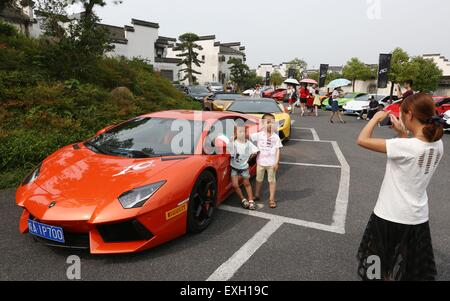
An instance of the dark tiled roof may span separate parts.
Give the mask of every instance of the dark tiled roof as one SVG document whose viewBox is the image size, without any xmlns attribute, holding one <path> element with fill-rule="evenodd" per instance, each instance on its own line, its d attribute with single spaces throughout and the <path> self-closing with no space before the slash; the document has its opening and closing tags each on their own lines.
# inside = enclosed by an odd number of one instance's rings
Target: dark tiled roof
<svg viewBox="0 0 450 301">
<path fill-rule="evenodd" d="M 245 54 L 240 51 L 234 49 L 229 47 L 223 46 L 223 43 L 220 47 L 219 53 L 222 54 L 239 55 L 245 56 Z"/>
<path fill-rule="evenodd" d="M 177 64 L 181 62 L 182 61 L 181 59 L 173 58 L 162 58 L 156 57 L 155 60 L 156 63 L 164 63 Z"/>
<path fill-rule="evenodd" d="M 208 40 L 215 40 L 216 36 L 215 38 L 215 35 L 210 35 L 206 36 L 199 36 L 199 41 Z"/>
<path fill-rule="evenodd" d="M 134 25 L 138 25 L 148 27 L 154 28 L 158 29 L 159 28 L 159 24 L 157 23 L 150 22 L 136 19 L 132 19 L 131 23 Z"/>
<path fill-rule="evenodd" d="M 127 25 L 125 25 L 124 28 L 126 31 L 133 32 L 135 31 L 134 27 Z"/>
<path fill-rule="evenodd" d="M 245 51 L 246 47 L 244 46 L 242 46 L 238 49 L 241 51 Z"/>
<path fill-rule="evenodd" d="M 125 29 L 122 27 L 115 26 L 103 24 L 99 24 L 99 25 L 107 30 L 111 35 L 114 43 L 126 44 L 128 42 L 125 36 Z"/>
<path fill-rule="evenodd" d="M 241 46 L 241 43 L 239 42 L 231 42 L 229 43 L 223 43 L 220 45 L 224 46 L 229 47 L 237 46 Z"/>
<path fill-rule="evenodd" d="M 169 41 L 174 42 L 176 42 L 177 39 L 175 38 L 166 37 L 162 36 L 159 36 L 158 39 Z"/>
<path fill-rule="evenodd" d="M 33 21 L 19 9 L 8 6 L 7 6 L 2 10 L 0 12 L 0 17 L 7 20 L 14 22 L 22 23 L 28 21 Z"/>
</svg>

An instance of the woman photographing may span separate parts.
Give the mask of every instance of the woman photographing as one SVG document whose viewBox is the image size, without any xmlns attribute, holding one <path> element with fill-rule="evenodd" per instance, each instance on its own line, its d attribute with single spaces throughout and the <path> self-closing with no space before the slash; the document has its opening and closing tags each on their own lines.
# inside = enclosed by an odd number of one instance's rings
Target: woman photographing
<svg viewBox="0 0 450 301">
<path fill-rule="evenodd" d="M 389 112 L 378 112 L 362 131 L 357 142 L 361 146 L 367 149 L 387 155 L 387 164 L 385 176 L 374 212 L 370 218 L 358 251 L 359 268 L 358 273 L 362 279 L 369 280 L 368 271 L 370 266 L 369 257 L 376 256 L 381 264 L 381 280 L 402 280 L 411 281 L 434 280 L 437 273 L 434 257 L 429 224 L 429 214 L 427 188 L 439 164 L 444 152 L 442 140 L 443 132 L 442 120 L 435 115 L 435 105 L 431 96 L 424 93 L 419 93 L 406 98 L 401 105 L 400 114 L 400 120 L 390 114 L 392 128 L 398 133 L 398 138 L 386 140 L 372 137 L 374 129 L 378 123 L 389 116 Z"/>
</svg>

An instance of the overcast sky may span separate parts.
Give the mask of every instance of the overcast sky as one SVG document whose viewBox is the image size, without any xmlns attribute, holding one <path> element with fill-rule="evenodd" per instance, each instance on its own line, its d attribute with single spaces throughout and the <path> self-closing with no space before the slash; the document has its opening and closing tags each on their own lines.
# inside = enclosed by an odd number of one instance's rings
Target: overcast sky
<svg viewBox="0 0 450 301">
<path fill-rule="evenodd" d="M 377 63 L 379 52 L 389 52 L 396 47 L 401 47 L 413 56 L 428 53 L 440 53 L 450 59 L 450 1 L 445 0 L 265 0 L 123 0 L 123 5 L 110 4 L 98 10 L 103 23 L 122 26 L 130 23 L 131 18 L 142 19 L 160 24 L 160 35 L 174 37 L 186 32 L 192 32 L 202 35 L 215 34 L 218 41 L 225 42 L 240 41 L 245 46 L 250 67 L 255 68 L 261 63 L 280 63 L 298 57 L 306 60 L 310 68 L 316 67 L 320 64 L 342 65 L 351 57 L 356 56 L 368 63 Z"/>
</svg>

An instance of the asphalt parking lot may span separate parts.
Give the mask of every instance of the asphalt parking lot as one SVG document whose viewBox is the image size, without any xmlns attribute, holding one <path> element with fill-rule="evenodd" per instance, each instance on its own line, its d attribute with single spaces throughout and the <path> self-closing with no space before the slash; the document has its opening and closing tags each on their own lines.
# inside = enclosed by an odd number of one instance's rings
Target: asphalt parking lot
<svg viewBox="0 0 450 301">
<path fill-rule="evenodd" d="M 356 146 L 355 140 L 364 123 L 349 116 L 345 118 L 347 124 L 329 124 L 328 113 L 322 112 L 319 118 L 311 117 L 295 118 L 293 138 L 284 148 L 282 154 L 282 163 L 278 177 L 278 209 L 269 209 L 266 200 L 260 203 L 256 212 L 242 210 L 236 197 L 230 197 L 217 213 L 211 226 L 199 235 L 188 235 L 154 249 L 137 254 L 94 256 L 86 252 L 51 248 L 35 242 L 27 235 L 20 235 L 18 231 L 18 221 L 20 213 L 14 202 L 14 190 L 0 191 L 0 209 L 2 230 L 0 234 L 0 280 L 66 280 L 67 259 L 68 255 L 78 255 L 81 259 L 81 280 L 324 280 L 357 280 L 355 255 L 368 219 L 374 207 L 385 170 L 385 159 L 383 155 L 371 153 Z M 450 155 L 446 154 L 429 188 L 431 227 L 439 280 L 450 280 L 450 220 L 449 183 L 450 175 Z M 377 135 L 388 138 L 393 136 L 390 129 L 377 129 Z M 445 149 L 450 150 L 450 135 L 445 135 L 444 140 Z"/>
</svg>

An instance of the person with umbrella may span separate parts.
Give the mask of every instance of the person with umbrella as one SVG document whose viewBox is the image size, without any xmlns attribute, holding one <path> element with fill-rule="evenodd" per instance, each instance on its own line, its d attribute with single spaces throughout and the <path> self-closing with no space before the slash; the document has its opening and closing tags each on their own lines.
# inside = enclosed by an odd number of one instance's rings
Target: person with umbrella
<svg viewBox="0 0 450 301">
<path fill-rule="evenodd" d="M 306 83 L 303 83 L 300 89 L 300 98 L 301 112 L 301 116 L 303 117 L 305 113 L 308 100 L 310 94 Z"/>
<path fill-rule="evenodd" d="M 329 100 L 329 104 L 331 105 L 332 109 L 332 114 L 330 120 L 331 123 L 334 123 L 334 116 L 337 115 L 339 120 L 342 124 L 346 122 L 342 119 L 341 111 L 340 113 L 338 98 L 339 98 L 341 93 L 342 93 L 342 89 L 341 87 L 347 86 L 351 84 L 351 81 L 341 78 L 342 79 L 337 79 L 333 81 L 328 84 L 327 88 L 332 89 L 334 89 Z"/>
<path fill-rule="evenodd" d="M 333 123 L 334 123 L 334 116 L 336 115 L 338 116 L 338 120 L 342 123 L 346 123 L 345 122 L 342 118 L 341 113 L 339 108 L 339 104 L 338 99 L 340 96 L 342 92 L 342 90 L 339 86 L 338 88 L 335 88 L 331 95 L 330 102 L 332 110 L 332 114 L 330 118 L 330 122 Z"/>
<path fill-rule="evenodd" d="M 297 86 L 301 84 L 295 79 L 291 78 L 288 79 L 283 82 L 288 86 L 288 88 L 286 94 L 288 101 L 292 108 L 292 113 L 295 113 L 295 106 L 298 100 Z"/>
</svg>

